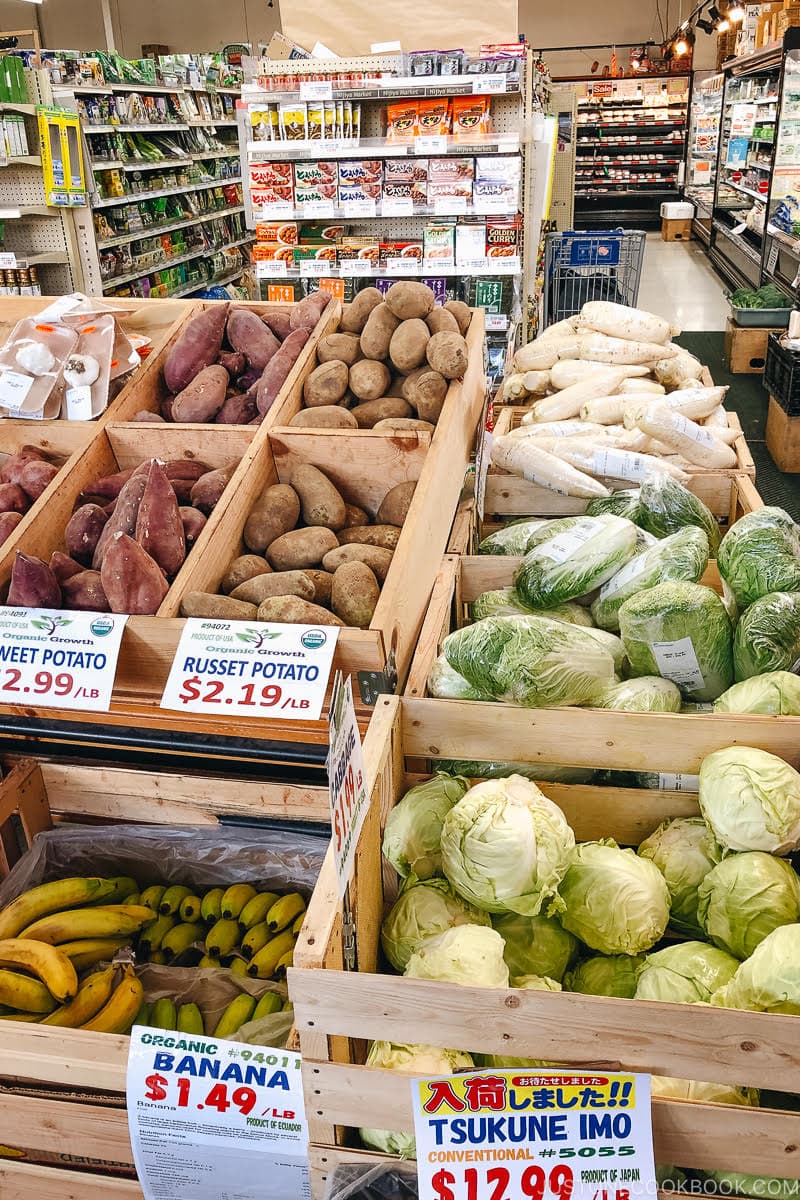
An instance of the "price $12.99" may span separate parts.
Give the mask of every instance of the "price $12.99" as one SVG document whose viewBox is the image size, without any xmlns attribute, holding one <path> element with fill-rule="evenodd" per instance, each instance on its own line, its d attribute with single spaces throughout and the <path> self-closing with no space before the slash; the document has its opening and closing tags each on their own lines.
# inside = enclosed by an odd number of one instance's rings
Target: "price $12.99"
<svg viewBox="0 0 800 1200">
<path fill-rule="evenodd" d="M 574 1179 L 572 1167 L 557 1164 L 548 1172 L 540 1165 L 531 1165 L 525 1169 L 518 1181 L 512 1181 L 511 1172 L 503 1166 L 457 1169 L 458 1174 L 445 1168 L 436 1172 L 431 1181 L 435 1200 L 521 1200 L 570 1200 L 573 1189 Z"/>
</svg>

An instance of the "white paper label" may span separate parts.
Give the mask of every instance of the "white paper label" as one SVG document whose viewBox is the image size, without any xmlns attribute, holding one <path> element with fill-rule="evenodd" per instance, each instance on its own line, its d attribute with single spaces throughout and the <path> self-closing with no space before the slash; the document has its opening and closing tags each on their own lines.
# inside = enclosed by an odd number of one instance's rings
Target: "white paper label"
<svg viewBox="0 0 800 1200">
<path fill-rule="evenodd" d="M 301 277 L 322 277 L 330 273 L 332 266 L 331 262 L 327 260 L 321 260 L 312 259 L 299 261 L 299 269 Z"/>
<path fill-rule="evenodd" d="M 679 413 L 674 415 L 675 428 L 681 433 L 697 443 L 712 449 L 718 447 L 719 443 L 709 431 Z"/>
<path fill-rule="evenodd" d="M 65 397 L 66 405 L 66 416 L 68 420 L 92 420 L 92 394 L 90 385 L 79 385 L 79 386 L 67 389 Z"/>
<path fill-rule="evenodd" d="M 413 202 L 411 197 L 397 197 L 399 198 L 383 199 L 381 207 L 382 215 L 386 217 L 391 216 L 413 216 Z"/>
<path fill-rule="evenodd" d="M 281 259 L 273 260 L 259 261 L 255 263 L 255 275 L 257 279 L 264 278 L 285 277 L 287 274 L 287 264 L 285 260 Z"/>
<path fill-rule="evenodd" d="M 447 135 L 443 134 L 436 134 L 432 135 L 419 135 L 414 137 L 414 153 L 421 156 L 446 154 L 448 147 L 448 142 Z"/>
<path fill-rule="evenodd" d="M 464 196 L 451 196 L 435 198 L 433 206 L 435 215 L 450 215 L 465 214 L 467 210 L 467 198 Z"/>
<path fill-rule="evenodd" d="M 294 208 L 291 202 L 287 201 L 281 201 L 260 206 L 258 210 L 258 219 L 267 221 L 271 220 L 292 218 L 294 214 Z"/>
<path fill-rule="evenodd" d="M 453 257 L 443 257 L 435 259 L 423 259 L 422 266 L 423 273 L 427 275 L 434 275 L 437 273 L 452 273 L 455 269 L 455 261 Z"/>
<path fill-rule="evenodd" d="M 485 328 L 487 332 L 505 331 L 508 326 L 508 317 L 503 314 L 490 314 L 488 312 L 485 316 Z"/>
<path fill-rule="evenodd" d="M 160 703 L 162 708 L 199 713 L 224 715 L 228 718 L 247 717 L 293 720 L 317 720 L 321 713 L 338 634 L 338 628 L 255 622 L 187 619 Z"/>
<path fill-rule="evenodd" d="M 308 1132 L 303 1099 L 300 1055 L 289 1051 L 194 1035 L 169 1034 L 137 1025 L 131 1031 L 126 1084 L 128 1120 L 135 1167 L 145 1200 L 172 1200 L 177 1195 L 195 1200 L 280 1200 L 288 1196 L 309 1199 Z"/>
<path fill-rule="evenodd" d="M 779 251 L 779 244 L 777 240 L 773 239 L 767 259 L 767 269 L 770 274 L 773 272 L 777 263 Z"/>
<path fill-rule="evenodd" d="M 11 252 L 0 252 L 0 269 L 14 269 L 17 265 L 17 259 L 15 254 Z"/>
<path fill-rule="evenodd" d="M 373 217 L 376 215 L 376 201 L 371 198 L 359 200 L 346 200 L 342 205 L 343 214 L 346 218 Z"/>
<path fill-rule="evenodd" d="M 309 81 L 300 83 L 300 101 L 323 101 L 332 99 L 332 82 L 330 81 Z"/>
<path fill-rule="evenodd" d="M 359 835 L 369 808 L 369 797 L 366 787 L 362 747 L 354 708 L 351 675 L 343 682 L 341 672 L 337 672 L 332 690 L 329 721 L 329 744 L 328 769 L 331 816 L 332 844 L 340 898 L 344 896 L 352 875 Z"/>
<path fill-rule="evenodd" d="M 375 264 L 368 259 L 343 259 L 339 265 L 339 272 L 341 277 L 367 276 L 376 273 L 376 269 Z"/>
<path fill-rule="evenodd" d="M 685 792 L 699 792 L 699 776 L 682 773 L 659 773 L 658 782 L 658 786 L 659 790 L 671 790 Z M 713 706 L 709 705 L 709 710 L 713 712 Z"/>
<path fill-rule="evenodd" d="M 491 74 L 487 74 L 473 79 L 473 94 L 504 94 L 507 90 L 506 85 L 507 81 L 505 75 Z"/>
<path fill-rule="evenodd" d="M 638 555 L 617 572 L 611 579 L 600 587 L 599 600 L 606 600 L 620 592 L 622 588 L 645 572 L 648 564 Z"/>
<path fill-rule="evenodd" d="M 594 450 L 592 473 L 609 478 L 642 482 L 652 470 L 652 463 L 648 464 L 641 455 L 631 452 L 627 452 L 616 449 L 611 448 Z"/>
<path fill-rule="evenodd" d="M 687 637 L 674 641 L 655 642 L 651 644 L 654 656 L 661 676 L 674 682 L 677 686 L 695 689 L 705 687 L 705 681 L 701 672 L 691 637 Z"/>
<path fill-rule="evenodd" d="M 577 518 L 572 528 L 556 535 L 547 541 L 540 544 L 535 548 L 538 554 L 557 563 L 562 563 L 576 551 L 598 534 L 600 527 L 599 523 L 593 518 Z"/>
<path fill-rule="evenodd" d="M 474 199 L 474 208 L 475 212 L 481 214 L 506 213 L 514 207 L 508 198 L 501 195 L 477 195 Z"/>
<path fill-rule="evenodd" d="M 417 258 L 392 257 L 385 260 L 386 274 L 391 275 L 415 275 L 420 273 L 420 262 Z"/>
<path fill-rule="evenodd" d="M 334 206 L 332 201 L 307 201 L 300 206 L 304 217 L 317 217 L 331 219 L 334 217 Z"/>
<path fill-rule="evenodd" d="M 22 406 L 35 381 L 33 377 L 11 370 L 3 370 L 0 374 L 0 404 L 15 410 Z"/>
<path fill-rule="evenodd" d="M 100 712 L 109 711 L 119 651 L 127 616 L 100 613 L 28 608 L 23 609 L 3 608 L 0 617 L 0 703 Z"/>
</svg>

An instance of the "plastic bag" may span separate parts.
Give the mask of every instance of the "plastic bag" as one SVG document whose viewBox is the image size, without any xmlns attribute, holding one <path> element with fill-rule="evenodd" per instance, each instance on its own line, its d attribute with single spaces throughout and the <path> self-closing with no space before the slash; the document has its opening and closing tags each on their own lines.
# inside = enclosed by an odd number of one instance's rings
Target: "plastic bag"
<svg viewBox="0 0 800 1200">
<path fill-rule="evenodd" d="M 196 1003 L 201 1011 L 208 1036 L 212 1036 L 213 1031 L 228 1005 L 244 991 L 258 999 L 270 991 L 278 994 L 283 1002 L 287 999 L 288 993 L 286 986 L 270 980 L 261 980 L 235 975 L 226 968 L 203 969 L 167 966 L 145 963 L 137 968 L 137 974 L 144 985 L 146 1002 L 151 1003 L 164 998 L 172 998 L 178 1006 L 189 1003 Z M 249 1021 L 229 1036 L 231 1040 L 279 1048 L 285 1047 L 293 1022 L 293 1010 L 280 1011 L 255 1021 Z"/>
<path fill-rule="evenodd" d="M 405 1164 L 398 1162 L 372 1166 L 344 1164 L 337 1166 L 328 1180 L 324 1200 L 418 1200 L 419 1194 L 417 1176 L 415 1164 Z"/>
</svg>

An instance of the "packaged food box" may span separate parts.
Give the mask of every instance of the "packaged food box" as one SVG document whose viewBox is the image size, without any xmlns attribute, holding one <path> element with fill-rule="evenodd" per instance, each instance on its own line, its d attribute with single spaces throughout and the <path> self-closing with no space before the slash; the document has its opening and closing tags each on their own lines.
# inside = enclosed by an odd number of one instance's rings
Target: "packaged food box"
<svg viewBox="0 0 800 1200">
<path fill-rule="evenodd" d="M 298 241 L 303 242 L 336 242 L 346 234 L 347 226 L 339 224 L 329 224 L 325 222 L 300 223 Z"/>
<path fill-rule="evenodd" d="M 387 159 L 384 165 L 383 182 L 383 199 L 398 199 L 410 198 L 415 207 L 423 207 L 427 205 L 428 159 Z"/>
<path fill-rule="evenodd" d="M 468 223 L 464 222 L 457 225 L 456 230 L 456 265 L 460 267 L 486 258 L 486 226 L 484 222 Z"/>
<path fill-rule="evenodd" d="M 267 222 L 256 222 L 255 232 L 257 242 L 270 243 L 278 243 L 289 246 L 296 244 L 298 240 L 298 225 L 294 222 Z"/>
<path fill-rule="evenodd" d="M 383 167 L 381 161 L 365 160 L 339 162 L 338 177 L 338 194 L 340 206 L 348 201 L 355 201 L 371 199 L 377 202 L 381 198 L 383 179 Z"/>
<path fill-rule="evenodd" d="M 254 210 L 258 210 L 271 204 L 282 203 L 294 204 L 294 192 L 292 186 L 260 186 L 251 188 L 251 199 Z"/>
<path fill-rule="evenodd" d="M 520 216 L 513 217 L 487 218 L 485 225 L 486 233 L 486 256 L 490 258 L 516 256 L 520 255 L 522 229 Z"/>
<path fill-rule="evenodd" d="M 519 206 L 520 180 L 520 159 L 516 156 L 493 156 L 475 158 L 475 174 L 473 192 L 476 204 L 482 198 L 486 197 L 503 204 L 510 211 L 516 211 Z"/>
<path fill-rule="evenodd" d="M 380 260 L 380 242 L 376 239 L 358 239 L 352 238 L 347 240 L 346 244 L 340 242 L 337 246 L 337 256 L 339 262 L 357 260 L 367 260 L 377 266 Z"/>
<path fill-rule="evenodd" d="M 381 242 L 379 261 L 382 266 L 390 258 L 407 258 L 421 261 L 423 257 L 423 242 L 419 240 L 410 240 L 408 241 L 399 241 Z"/>
<path fill-rule="evenodd" d="M 451 223 L 429 224 L 423 232 L 424 259 L 426 263 L 434 261 L 441 261 L 442 263 L 453 264 L 455 260 L 455 225 Z"/>
<path fill-rule="evenodd" d="M 337 165 L 336 161 L 307 161 L 295 163 L 294 177 L 296 186 L 311 186 L 336 185 L 338 176 Z"/>
<path fill-rule="evenodd" d="M 336 203 L 337 191 L 336 182 L 321 184 L 304 184 L 295 186 L 295 199 L 298 206 L 310 202 L 320 202 L 329 201 L 332 205 Z"/>
<path fill-rule="evenodd" d="M 283 260 L 290 266 L 293 262 L 293 246 L 278 242 L 267 242 L 257 241 L 252 249 L 252 258 L 254 262 L 263 261 L 274 261 Z"/>
<path fill-rule="evenodd" d="M 428 162 L 428 178 L 427 193 L 429 203 L 434 203 L 437 198 L 462 196 L 469 201 L 472 197 L 474 170 L 474 161 L 470 158 L 431 158 Z"/>
<path fill-rule="evenodd" d="M 452 101 L 452 137 L 462 140 L 489 133 L 491 128 L 490 109 L 490 102 L 487 96 L 466 96 L 462 97 L 454 97 Z"/>
<path fill-rule="evenodd" d="M 266 162 L 268 163 L 251 164 L 249 170 L 249 176 L 251 188 L 258 187 L 290 187 L 293 183 L 292 164 L 288 162 Z"/>
<path fill-rule="evenodd" d="M 293 263 L 297 264 L 302 261 L 317 260 L 327 260 L 334 266 L 337 261 L 337 247 L 329 243 L 324 244 L 295 246 L 293 249 Z"/>
</svg>

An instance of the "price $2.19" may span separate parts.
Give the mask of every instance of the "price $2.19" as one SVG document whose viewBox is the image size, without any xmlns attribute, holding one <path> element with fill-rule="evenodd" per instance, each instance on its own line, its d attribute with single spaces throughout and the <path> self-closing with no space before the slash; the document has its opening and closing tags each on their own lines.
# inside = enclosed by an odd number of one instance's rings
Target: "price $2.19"
<svg viewBox="0 0 800 1200">
<path fill-rule="evenodd" d="M 573 1189 L 574 1179 L 572 1167 L 556 1164 L 549 1173 L 540 1165 L 531 1165 L 525 1169 L 518 1181 L 511 1178 L 511 1173 L 504 1165 L 487 1168 L 466 1168 L 458 1172 L 459 1177 L 452 1171 L 443 1168 L 435 1173 L 431 1181 L 435 1200 L 517 1200 L 521 1197 L 532 1200 L 570 1200 Z"/>
<path fill-rule="evenodd" d="M 253 683 L 238 685 L 228 689 L 221 680 L 202 680 L 196 675 L 183 681 L 180 687 L 178 698 L 183 704 L 199 701 L 204 704 L 235 704 L 240 707 L 265 708 L 279 707 L 302 710 L 310 707 L 310 700 L 300 697 L 284 697 L 282 688 L 276 684 L 271 684 L 260 687 Z"/>
<path fill-rule="evenodd" d="M 192 1079 L 186 1076 L 176 1079 L 177 1094 L 176 1108 L 189 1108 L 191 1099 L 198 1110 L 215 1109 L 222 1115 L 230 1108 L 235 1106 L 243 1116 L 248 1116 L 256 1105 L 259 1096 L 254 1089 L 246 1086 L 236 1087 L 230 1093 L 226 1083 L 217 1083 L 205 1094 L 202 1085 L 194 1089 L 196 1095 L 192 1095 Z M 163 1101 L 168 1099 L 169 1080 L 163 1075 L 155 1073 L 146 1077 L 145 1082 L 146 1086 L 145 1099 L 151 1101 Z M 269 1107 L 255 1116 L 290 1121 L 294 1120 L 297 1114 L 292 1110 L 281 1110 Z M 195 1100 L 195 1096 L 200 1096 L 200 1100 Z"/>
</svg>

